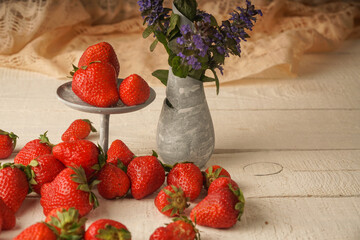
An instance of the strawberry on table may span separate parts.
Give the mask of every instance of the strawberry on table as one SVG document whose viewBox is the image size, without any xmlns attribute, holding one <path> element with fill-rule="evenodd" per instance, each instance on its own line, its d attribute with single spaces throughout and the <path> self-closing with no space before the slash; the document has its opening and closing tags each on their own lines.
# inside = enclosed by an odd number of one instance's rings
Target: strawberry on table
<svg viewBox="0 0 360 240">
<path fill-rule="evenodd" d="M 171 185 L 164 187 L 158 194 L 154 201 L 155 205 L 160 212 L 165 215 L 171 217 L 178 216 L 184 212 L 185 208 L 186 208 L 190 205 L 187 203 L 187 199 L 184 192 L 179 188 L 176 187 L 172 185 Z"/>
<path fill-rule="evenodd" d="M 53 229 L 45 223 L 41 222 L 39 222 L 30 226 L 24 230 L 17 236 L 12 240 L 57 240 L 58 236 L 55 229 Z"/>
<path fill-rule="evenodd" d="M 128 166 L 127 173 L 130 179 L 131 185 L 131 192 L 133 197 L 138 200 L 143 198 L 151 194 L 161 187 L 165 180 L 165 171 L 162 165 L 156 156 L 141 156 L 133 159 Z"/>
<path fill-rule="evenodd" d="M 83 139 L 79 140 L 65 142 L 62 142 L 54 146 L 52 152 L 56 159 L 57 159 L 61 162 L 66 166 L 78 167 L 81 166 L 85 171 L 87 177 L 90 178 L 95 171 L 93 168 L 98 162 L 99 155 L 100 153 L 98 148 L 93 142 Z"/>
<path fill-rule="evenodd" d="M 126 226 L 119 222 L 114 220 L 108 219 L 99 219 L 91 224 L 88 228 L 85 234 L 84 240 L 112 240 L 116 239 L 123 240 L 131 240 L 131 234 L 126 227 Z"/>
<path fill-rule="evenodd" d="M 76 168 L 69 167 L 71 168 L 66 168 L 56 176 L 56 177 L 52 182 L 44 184 L 41 189 L 41 195 L 40 204 L 42 205 L 44 214 L 46 216 L 54 209 L 59 208 L 63 208 L 67 209 L 71 207 L 76 208 L 81 216 L 85 216 L 94 208 L 98 207 L 98 202 L 95 194 L 91 192 L 91 189 L 96 182 L 94 180 L 93 184 L 89 185 L 84 171 L 82 167 Z"/>
<path fill-rule="evenodd" d="M 132 74 L 126 78 L 122 81 L 119 87 L 119 92 L 120 98 L 123 103 L 128 106 L 138 105 L 144 103 L 149 98 L 150 94 L 150 88 L 148 84 L 143 78 L 136 74 Z"/>
<path fill-rule="evenodd" d="M 111 163 L 106 163 L 102 169 L 100 171 L 97 178 L 100 182 L 97 186 L 98 191 L 101 196 L 106 199 L 112 199 L 120 197 L 124 197 L 126 195 L 130 188 L 130 182 L 129 178 L 125 172 L 119 167 Z"/>
<path fill-rule="evenodd" d="M 116 54 L 113 47 L 109 43 L 105 42 L 102 42 L 98 43 L 88 47 L 84 52 L 81 57 L 78 64 L 78 68 L 80 68 L 83 66 L 87 66 L 92 62 L 96 61 L 107 62 L 111 64 L 114 68 L 116 72 L 116 78 L 119 74 L 120 69 L 120 65 Z"/>
<path fill-rule="evenodd" d="M 167 185 L 173 185 L 179 187 L 183 190 L 190 201 L 194 201 L 199 196 L 202 189 L 203 183 L 203 176 L 200 169 L 193 163 L 186 162 L 180 163 L 174 165 L 174 166 L 169 173 L 167 177 Z"/>
<path fill-rule="evenodd" d="M 47 136 L 47 130 L 44 134 L 40 135 L 39 139 L 35 139 L 25 144 L 25 145 L 14 158 L 14 162 L 18 164 L 28 165 L 31 161 L 39 156 L 46 154 L 50 154 L 52 150 L 53 145 L 50 142 Z"/>
<path fill-rule="evenodd" d="M 17 135 L 16 135 L 12 132 L 7 132 L 0 129 L 0 159 L 5 159 L 9 157 L 12 153 L 16 145 L 16 141 L 18 137 Z"/>
<path fill-rule="evenodd" d="M 45 222 L 56 229 L 60 239 L 83 239 L 85 232 L 85 228 L 86 218 L 80 216 L 78 210 L 74 208 L 68 208 L 66 209 L 61 207 L 52 210 L 46 217 Z"/>
<path fill-rule="evenodd" d="M 2 219 L 2 223 L 0 225 L 0 229 L 5 230 L 9 230 L 14 228 L 16 224 L 16 220 L 14 212 L 5 204 L 1 197 L 0 198 L 0 218 Z"/>
<path fill-rule="evenodd" d="M 168 226 L 164 227 L 160 227 L 156 229 L 150 237 L 150 240 L 198 240 L 200 239 L 200 235 L 198 229 L 196 229 L 195 225 L 191 220 L 184 216 L 185 217 L 180 217 L 174 218 L 172 223 L 166 225 Z"/>
<path fill-rule="evenodd" d="M 117 79 L 114 67 L 110 63 L 102 62 L 90 62 L 89 65 L 76 69 L 73 75 L 72 88 L 73 92 L 83 101 L 91 105 L 98 107 L 110 107 L 117 104 L 119 97 L 117 86 Z"/>
<path fill-rule="evenodd" d="M 208 195 L 193 208 L 190 214 L 191 219 L 197 223 L 199 225 L 206 226 L 214 228 L 229 228 L 235 225 L 238 220 L 239 222 L 244 210 L 245 199 L 243 195 L 236 183 L 229 178 L 218 178 L 211 184 L 209 188 Z"/>
<path fill-rule="evenodd" d="M 7 163 L 0 166 L 0 196 L 3 200 L 6 205 L 15 213 L 19 209 L 23 202 L 29 191 L 29 184 L 26 175 L 23 170 L 19 169 L 18 166 L 12 163 Z"/>
<path fill-rule="evenodd" d="M 173 235 L 171 231 L 165 227 L 158 227 L 152 234 L 150 237 L 150 240 L 173 240 Z"/>
<path fill-rule="evenodd" d="M 128 148 L 124 142 L 118 139 L 116 139 L 111 143 L 110 147 L 107 152 L 107 160 L 105 160 L 109 163 L 117 164 L 119 159 L 125 166 L 128 166 L 130 162 L 135 156 L 133 152 Z"/>
<path fill-rule="evenodd" d="M 210 184 L 216 179 L 220 177 L 227 177 L 231 178 L 231 177 L 228 171 L 225 169 L 218 165 L 214 165 L 209 167 L 205 170 L 204 177 L 205 177 L 204 182 L 206 189 L 209 188 Z"/>
<path fill-rule="evenodd" d="M 74 140 L 85 139 L 88 135 L 89 137 L 90 132 L 96 132 L 96 129 L 92 126 L 92 122 L 90 120 L 86 119 L 77 119 L 72 122 L 68 128 L 63 134 L 61 138 L 62 140 L 63 141 L 67 141 Z"/>
<path fill-rule="evenodd" d="M 43 184 L 50 182 L 66 167 L 51 154 L 44 154 L 46 155 L 42 155 L 35 159 L 30 162 L 28 166 L 30 166 L 31 169 L 34 173 L 34 184 L 31 185 L 32 189 L 37 193 L 40 194 L 40 190 Z"/>
</svg>

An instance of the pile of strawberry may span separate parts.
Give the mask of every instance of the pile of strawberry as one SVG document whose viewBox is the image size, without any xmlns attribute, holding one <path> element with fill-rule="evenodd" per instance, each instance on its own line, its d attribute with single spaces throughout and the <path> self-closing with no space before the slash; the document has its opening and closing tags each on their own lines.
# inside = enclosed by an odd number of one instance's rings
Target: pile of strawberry
<svg viewBox="0 0 360 240">
<path fill-rule="evenodd" d="M 101 42 L 87 48 L 82 55 L 77 66 L 73 66 L 74 68 L 71 74 L 73 79 L 72 82 L 72 90 L 80 99 L 89 104 L 98 107 L 111 107 L 117 105 L 119 101 L 128 106 L 138 105 L 144 103 L 150 97 L 150 90 L 149 86 L 145 80 L 137 74 L 133 74 L 125 78 L 118 88 L 118 77 L 120 69 L 120 65 L 116 54 L 112 46 L 106 42 Z"/>
<path fill-rule="evenodd" d="M 0 231 L 11 229 L 16 225 L 15 215 L 28 194 L 33 192 L 40 195 L 40 203 L 47 220 L 31 225 L 14 239 L 131 239 L 131 234 L 123 224 L 110 219 L 99 219 L 86 229 L 84 217 L 99 205 L 97 197 L 92 190 L 97 187 L 99 195 L 105 199 L 113 199 L 122 198 L 129 194 L 136 200 L 140 200 L 158 191 L 153 203 L 160 213 L 173 218 L 173 222 L 155 229 L 150 239 L 187 240 L 199 239 L 199 232 L 194 225 L 218 228 L 229 228 L 235 225 L 243 213 L 245 201 L 242 192 L 226 170 L 217 165 L 211 166 L 203 172 L 192 162 L 183 162 L 170 166 L 162 163 L 154 151 L 152 155 L 136 156 L 120 138 L 112 142 L 107 153 L 104 153 L 101 147 L 86 139 L 90 133 L 96 131 L 89 120 L 78 119 L 73 121 L 63 134 L 59 143 L 55 145 L 50 142 L 46 132 L 39 137 L 25 144 L 11 163 L 0 164 Z M 120 101 L 129 106 L 144 103 L 149 97 L 149 85 L 139 76 L 134 74 L 123 80 L 118 89 L 117 78 L 120 68 L 115 52 L 110 44 L 104 42 L 89 47 L 82 56 L 73 74 L 72 90 L 79 98 L 92 105 L 99 107 L 112 107 Z M 0 130 L 0 159 L 6 159 L 12 154 L 18 137 L 14 133 Z M 193 202 L 198 199 L 202 190 L 207 189 L 207 196 L 192 208 L 187 218 L 184 210 L 190 206 L 189 202 Z"/>
<path fill-rule="evenodd" d="M 27 143 L 14 158 L 14 162 L 3 164 L 0 168 L 0 227 L 5 230 L 15 227 L 15 214 L 28 194 L 34 192 L 40 195 L 40 203 L 43 208 L 43 212 L 47 219 L 44 223 L 37 223 L 22 232 L 19 239 L 66 239 L 70 234 L 75 239 L 113 239 L 111 238 L 87 238 L 82 218 L 99 205 L 96 196 L 91 190 L 97 185 L 99 195 L 106 199 L 122 198 L 131 193 L 133 198 L 139 200 L 148 196 L 160 189 L 154 200 L 154 204 L 161 214 L 171 217 L 175 217 L 173 222 L 164 227 L 157 227 L 149 239 L 197 239 L 200 235 L 194 224 L 216 228 L 229 228 L 235 225 L 243 213 L 245 200 L 236 182 L 232 180 L 230 174 L 223 168 L 217 165 L 211 166 L 203 172 L 194 164 L 190 162 L 183 162 L 171 166 L 161 163 L 154 151 L 152 155 L 137 156 L 128 148 L 124 142 L 118 139 L 112 142 L 107 154 L 103 153 L 101 148 L 90 141 L 85 139 L 92 131 L 96 131 L 89 120 L 76 119 L 62 135 L 62 141 L 55 145 L 51 144 L 45 132 L 39 139 L 35 139 Z M 0 130 L 0 158 L 7 158 L 14 148 L 17 137 L 14 133 L 10 133 Z M 126 236 L 131 236 L 125 226 L 119 227 L 109 223 L 104 223 L 101 231 L 94 231 L 96 236 L 100 236 L 105 230 L 118 233 L 119 229 L 126 229 Z M 207 189 L 207 196 L 191 209 L 189 220 L 185 215 L 184 210 L 199 197 L 203 189 Z M 76 226 L 68 230 L 70 224 L 61 223 L 65 219 L 61 214 L 72 215 L 70 220 Z M 54 234 L 55 238 L 41 238 L 44 233 Z M 69 209 L 73 209 L 77 212 L 68 213 Z M 54 216 L 61 220 L 55 220 L 50 216 Z M 57 222 L 50 225 L 50 220 Z M 33 237 L 25 238 L 26 235 Z M 39 237 L 35 238 L 38 233 Z"/>
</svg>

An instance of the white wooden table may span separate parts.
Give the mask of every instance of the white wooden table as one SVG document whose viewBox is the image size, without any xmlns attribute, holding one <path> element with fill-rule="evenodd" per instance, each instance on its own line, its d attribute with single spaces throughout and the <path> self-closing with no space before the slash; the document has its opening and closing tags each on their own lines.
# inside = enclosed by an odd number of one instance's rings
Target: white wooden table
<svg viewBox="0 0 360 240">
<path fill-rule="evenodd" d="M 217 97 L 214 87 L 205 88 L 214 123 L 216 138 L 215 152 L 208 165 L 219 164 L 226 168 L 242 189 L 246 198 L 245 216 L 232 229 L 220 230 L 198 226 L 204 239 L 360 239 L 360 40 L 352 40 L 346 42 L 341 48 L 331 53 L 311 54 L 303 57 L 298 78 L 284 79 L 255 79 L 241 80 L 235 85 L 223 84 L 220 89 L 220 93 Z M 58 143 L 63 132 L 72 121 L 78 118 L 89 118 L 99 128 L 101 119 L 98 115 L 79 112 L 69 108 L 57 100 L 55 92 L 58 86 L 65 82 L 35 73 L 9 69 L 0 69 L 0 129 L 15 132 L 20 138 L 14 153 L 8 161 L 12 161 L 18 151 L 28 142 L 47 130 L 51 142 Z M 164 87 L 156 86 L 157 98 L 151 105 L 140 111 L 127 114 L 115 115 L 110 116 L 110 142 L 116 139 L 121 139 L 138 155 L 150 154 L 152 149 L 156 149 L 156 127 L 165 91 Z M 126 199 L 108 201 L 99 196 L 100 207 L 88 215 L 88 225 L 100 218 L 109 218 L 120 221 L 128 227 L 134 239 L 147 239 L 156 228 L 171 220 L 160 214 L 153 204 L 155 194 L 142 200 Z M 0 240 L 11 239 L 28 226 L 44 219 L 38 197 L 28 197 L 16 215 L 17 221 L 15 229 L 0 233 Z M 99 134 L 94 134 L 88 139 L 97 143 Z"/>
</svg>

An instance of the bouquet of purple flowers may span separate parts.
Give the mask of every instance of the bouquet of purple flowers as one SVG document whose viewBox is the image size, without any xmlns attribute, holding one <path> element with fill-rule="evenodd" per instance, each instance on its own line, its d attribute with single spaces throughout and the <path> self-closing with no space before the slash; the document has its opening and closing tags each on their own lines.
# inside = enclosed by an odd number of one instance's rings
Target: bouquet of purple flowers
<svg viewBox="0 0 360 240">
<path fill-rule="evenodd" d="M 182 15 L 188 19 L 188 24 L 181 23 L 181 17 L 172 10 L 168 8 L 163 8 L 163 0 L 140 0 L 137 2 L 140 7 L 141 14 L 147 27 L 143 33 L 144 39 L 151 35 L 156 38 L 150 47 L 150 51 L 153 51 L 159 42 L 164 46 L 169 56 L 168 61 L 174 75 L 182 78 L 189 76 L 204 82 L 208 82 L 215 81 L 218 94 L 219 88 L 219 81 L 216 70 L 223 74 L 223 67 L 226 57 L 232 55 L 241 56 L 241 42 L 250 37 L 245 30 L 251 30 L 256 20 L 256 15 L 262 16 L 262 11 L 257 9 L 247 0 L 245 8 L 237 7 L 230 15 L 229 19 L 224 21 L 219 25 L 213 15 L 197 9 L 197 4 L 196 0 L 174 0 L 173 5 Z M 152 74 L 159 79 L 162 83 L 167 84 L 168 70 L 157 70 Z M 208 69 L 213 73 L 213 77 L 206 76 L 205 74 Z"/>
</svg>

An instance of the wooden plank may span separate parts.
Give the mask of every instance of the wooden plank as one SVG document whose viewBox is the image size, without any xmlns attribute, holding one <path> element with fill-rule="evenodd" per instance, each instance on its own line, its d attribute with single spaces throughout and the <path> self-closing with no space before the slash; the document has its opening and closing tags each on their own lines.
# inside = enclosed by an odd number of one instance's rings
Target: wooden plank
<svg viewBox="0 0 360 240">
<path fill-rule="evenodd" d="M 212 110 L 212 114 L 215 130 L 215 146 L 217 153 L 229 152 L 269 150 L 291 150 L 302 149 L 306 150 L 327 149 L 359 149 L 360 143 L 360 110 L 303 110 L 243 111 Z M 100 116 L 76 111 L 62 107 L 60 103 L 54 103 L 53 107 L 49 106 L 40 111 L 32 111 L 29 105 L 28 110 L 13 112 L 2 112 L 1 127 L 6 130 L 13 131 L 20 136 L 17 151 L 29 141 L 37 137 L 48 129 L 50 139 L 55 143 L 59 142 L 61 135 L 72 121 L 78 118 L 89 118 L 98 129 L 100 125 Z M 120 138 L 137 152 L 156 150 L 156 129 L 160 111 L 149 108 L 140 111 L 126 114 L 114 115 L 110 116 L 110 141 Z M 98 142 L 98 134 L 93 134 L 91 140 Z"/>
<path fill-rule="evenodd" d="M 261 239 L 302 239 L 306 236 L 306 239 L 358 239 L 360 235 L 360 197 L 324 198 L 316 198 L 312 197 L 304 198 L 293 198 L 285 198 L 247 199 L 245 210 L 242 221 L 237 223 L 233 228 L 225 230 L 221 230 L 198 226 L 203 239 L 215 240 L 220 239 L 252 239 L 256 240 Z M 142 200 L 126 199 L 122 199 L 109 201 L 99 197 L 100 207 L 96 209 L 88 215 L 87 227 L 96 220 L 104 217 L 120 221 L 127 226 L 132 233 L 133 239 L 148 239 L 149 237 L 156 228 L 172 221 L 171 219 L 164 216 L 158 212 L 153 203 L 155 194 Z M 13 230 L 7 231 L 3 231 L 0 236 L 1 240 L 11 239 L 33 223 L 44 220 L 44 215 L 38 198 L 27 198 L 22 206 L 16 215 L 17 219 L 17 225 Z M 186 212 L 188 214 L 195 205 L 193 202 L 190 207 Z"/>
</svg>

